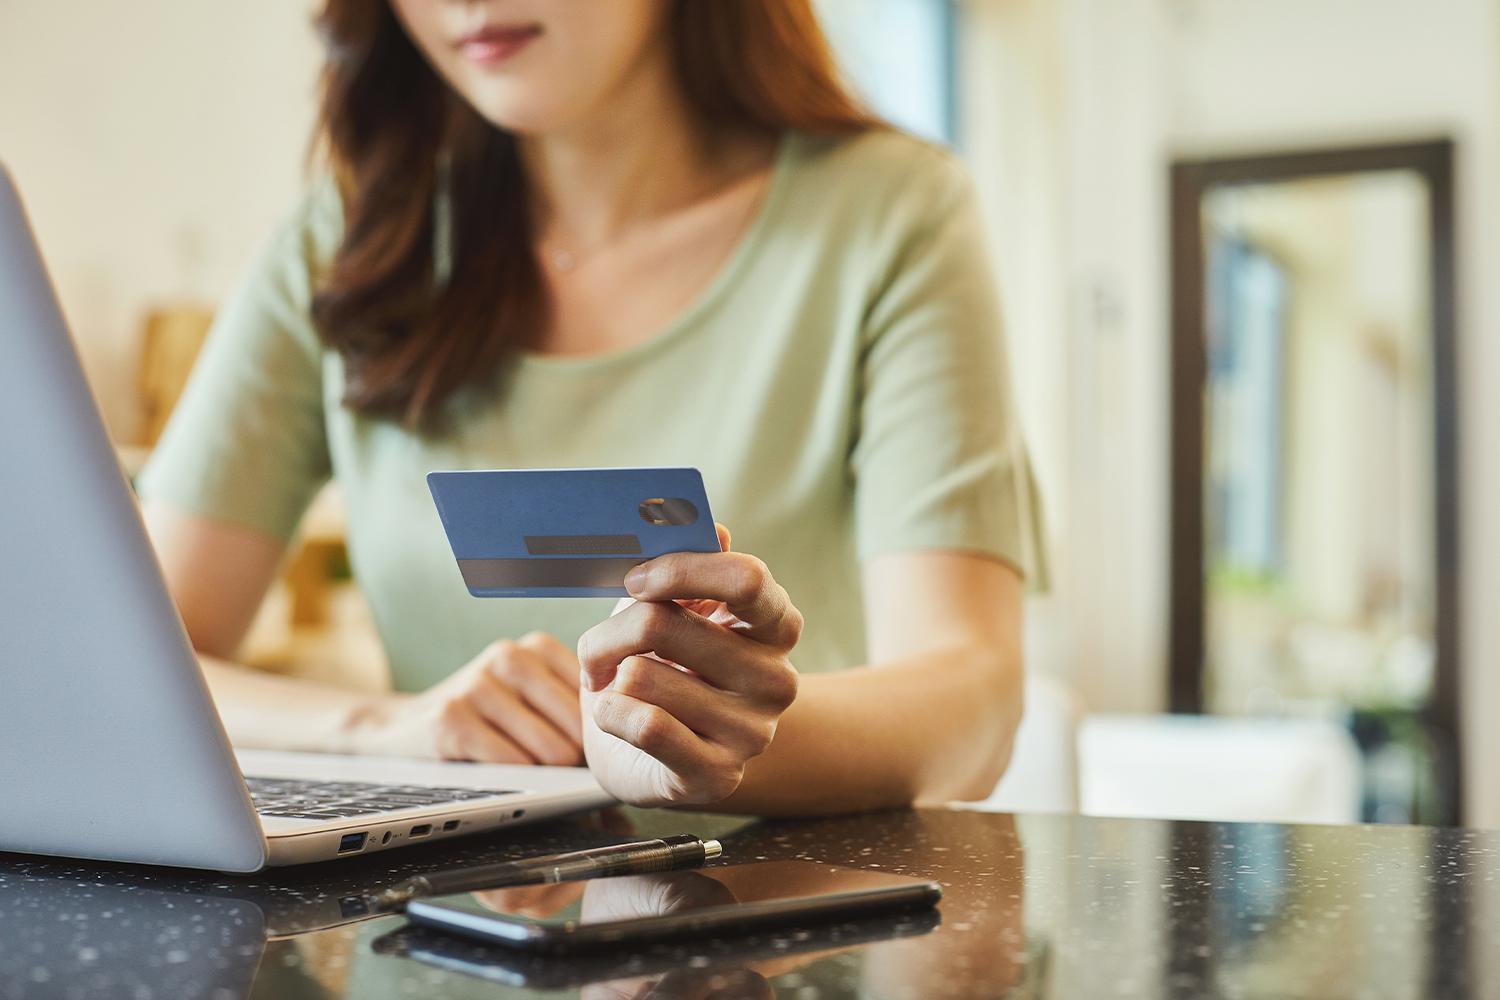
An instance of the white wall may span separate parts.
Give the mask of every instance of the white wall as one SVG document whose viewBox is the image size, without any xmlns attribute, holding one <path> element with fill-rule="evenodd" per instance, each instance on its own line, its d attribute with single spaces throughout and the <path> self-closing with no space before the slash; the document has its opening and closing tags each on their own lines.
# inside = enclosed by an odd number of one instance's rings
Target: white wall
<svg viewBox="0 0 1500 1000">
<path fill-rule="evenodd" d="M 1029 62 L 1062 66 L 1061 135 L 1006 135 L 1006 115 L 973 114 L 968 127 L 993 132 L 980 147 L 995 150 L 987 167 L 1009 155 L 1035 160 L 1034 142 L 1052 142 L 1063 180 L 1064 247 L 1059 269 L 1032 277 L 1067 296 L 1066 321 L 1012 327 L 1012 339 L 1065 340 L 1068 361 L 1050 390 L 1066 398 L 1066 473 L 1060 482 L 1066 573 L 1059 618 L 1071 626 L 1063 667 L 1094 707 L 1140 709 L 1161 706 L 1165 688 L 1168 398 L 1166 168 L 1174 154 L 1220 154 L 1452 134 L 1459 142 L 1460 307 L 1464 640 L 1469 820 L 1500 826 L 1500 786 L 1484 779 L 1500 770 L 1500 729 L 1488 721 L 1500 699 L 1500 636 L 1491 609 L 1500 593 L 1500 532 L 1491 513 L 1500 509 L 1500 451 L 1492 443 L 1500 407 L 1500 295 L 1489 278 L 1500 273 L 1500 12 L 1493 0 L 1172 0 L 968 0 L 980 20 L 1019 19 L 1034 40 L 1053 39 L 1053 56 L 1027 55 Z M 1012 260 L 1036 247 L 1044 258 L 1057 257 L 1043 220 L 1012 216 L 1013 227 L 997 233 Z M 1055 67 L 1029 81 L 989 80 L 1001 90 L 972 94 L 970 105 L 999 107 L 1056 86 Z M 998 61 L 1014 54 L 976 30 L 970 37 L 970 62 Z M 1044 181 L 1032 192 L 994 193 L 996 198 L 1056 200 L 1056 185 Z"/>
<path fill-rule="evenodd" d="M 263 0 L 250 4 L 222 0 L 59 3 L 48 0 L 0 0 L 0 156 L 16 178 L 113 432 L 127 438 L 135 428 L 133 382 L 143 310 L 151 304 L 171 300 L 218 301 L 256 244 L 295 200 L 313 107 L 312 92 L 318 57 L 307 0 Z"/>
<path fill-rule="evenodd" d="M 1166 502 L 1165 451 L 1147 444 L 1165 436 L 1165 414 L 1155 403 L 1167 380 L 1155 353 L 1163 306 L 1155 286 L 1164 278 L 1163 261 L 1152 250 L 1164 201 L 1157 190 L 1155 158 L 1139 154 L 1159 147 L 1160 87 L 1155 80 L 1156 37 L 1131 3 L 1102 3 L 1095 9 L 1056 0 L 969 0 L 962 49 L 965 82 L 963 134 L 966 154 L 977 179 L 995 246 L 1022 418 L 1035 456 L 1048 515 L 1053 574 L 1051 594 L 1032 602 L 1028 619 L 1030 666 L 1065 677 L 1094 709 L 1148 711 L 1162 707 L 1164 686 L 1165 522 L 1157 513 Z M 1103 104 L 1092 95 L 1119 85 L 1129 81 Z"/>
<path fill-rule="evenodd" d="M 1076 606 L 1075 555 L 1087 543 L 1072 532 L 1085 519 L 1073 516 L 1067 480 L 1071 466 L 1067 372 L 1073 359 L 1068 318 L 1068 294 L 1059 278 L 1064 269 L 1065 177 L 1063 173 L 1063 69 L 1055 19 L 1047 15 L 1054 0 L 1009 0 L 1005 2 L 971 2 L 965 12 L 960 49 L 960 132 L 964 155 L 974 176 L 996 265 L 1007 332 L 1012 380 L 1022 424 L 1043 498 L 1052 576 L 1047 594 L 1029 597 L 1026 621 L 1028 664 L 1061 676 L 1099 702 L 1105 701 L 1090 677 L 1080 677 L 1076 665 L 1089 660 L 1075 648 L 1079 638 L 1067 623 Z"/>
</svg>

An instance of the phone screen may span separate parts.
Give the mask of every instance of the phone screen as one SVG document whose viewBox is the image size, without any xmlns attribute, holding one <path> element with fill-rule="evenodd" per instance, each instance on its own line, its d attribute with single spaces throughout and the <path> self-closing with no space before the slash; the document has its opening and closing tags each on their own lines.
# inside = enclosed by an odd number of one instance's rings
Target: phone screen
<svg viewBox="0 0 1500 1000">
<path fill-rule="evenodd" d="M 683 932 L 755 926 L 812 918 L 933 905 L 942 892 L 937 884 L 909 877 L 802 861 L 756 863 L 509 888 L 412 901 L 407 912 L 414 921 L 475 937 L 519 946 L 637 940 Z"/>
</svg>

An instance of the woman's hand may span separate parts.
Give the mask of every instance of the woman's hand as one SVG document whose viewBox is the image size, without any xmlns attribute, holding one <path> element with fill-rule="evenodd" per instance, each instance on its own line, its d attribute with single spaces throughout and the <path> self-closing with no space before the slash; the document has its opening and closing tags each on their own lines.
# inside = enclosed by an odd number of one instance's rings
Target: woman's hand
<svg viewBox="0 0 1500 1000">
<path fill-rule="evenodd" d="M 640 565 L 627 576 L 626 586 L 635 601 L 583 635 L 578 646 L 583 678 L 584 747 L 590 767 L 604 788 L 621 800 L 639 805 L 706 804 L 722 801 L 740 785 L 747 762 L 770 746 L 778 721 L 797 695 L 797 672 L 787 657 L 799 639 L 804 619 L 760 559 L 727 551 L 715 554 L 673 553 Z M 721 541 L 728 548 L 728 533 L 720 527 Z"/>
<path fill-rule="evenodd" d="M 453 675 L 419 695 L 391 695 L 354 724 L 355 752 L 489 762 L 575 766 L 583 763 L 578 664 L 573 652 L 550 635 L 535 632 L 517 641 L 497 640 Z"/>
</svg>

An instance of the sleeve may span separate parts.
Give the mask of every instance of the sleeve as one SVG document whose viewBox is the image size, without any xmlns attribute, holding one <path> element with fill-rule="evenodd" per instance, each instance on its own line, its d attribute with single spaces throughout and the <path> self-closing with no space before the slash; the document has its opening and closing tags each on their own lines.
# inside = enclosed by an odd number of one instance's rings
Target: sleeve
<svg viewBox="0 0 1500 1000">
<path fill-rule="evenodd" d="M 243 525 L 282 542 L 288 541 L 314 495 L 331 473 L 323 410 L 322 349 L 310 318 L 313 260 L 319 242 L 316 223 L 321 221 L 318 203 L 332 190 L 311 193 L 259 252 L 233 294 L 219 312 L 182 395 L 137 485 L 141 496 L 203 517 Z"/>
<path fill-rule="evenodd" d="M 913 208 L 898 226 L 891 256 L 865 315 L 856 439 L 851 452 L 858 548 L 862 559 L 889 552 L 931 549 L 962 550 L 990 555 L 1015 567 L 1034 589 L 1046 588 L 1047 572 L 1039 498 L 1012 399 L 997 299 L 980 223 L 977 199 L 965 171 L 944 155 L 934 171 L 909 188 Z"/>
</svg>

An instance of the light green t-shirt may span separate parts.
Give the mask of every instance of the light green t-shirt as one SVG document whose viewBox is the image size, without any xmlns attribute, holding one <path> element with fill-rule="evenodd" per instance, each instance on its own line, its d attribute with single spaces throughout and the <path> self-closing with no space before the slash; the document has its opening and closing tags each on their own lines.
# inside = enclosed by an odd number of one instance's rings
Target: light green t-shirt
<svg viewBox="0 0 1500 1000">
<path fill-rule="evenodd" d="M 420 690 L 444 678 L 495 639 L 543 629 L 570 644 L 611 611 L 612 601 L 475 599 L 466 592 L 423 478 L 432 469 L 687 465 L 701 468 L 715 518 L 731 527 L 736 548 L 762 557 L 805 615 L 808 624 L 792 660 L 805 672 L 858 666 L 866 655 L 859 563 L 881 553 L 941 549 L 985 553 L 1018 567 L 1035 585 L 1044 573 L 1036 496 L 1009 389 L 996 297 L 971 182 L 952 155 L 894 131 L 880 131 L 840 141 L 791 134 L 783 141 L 759 215 L 717 278 L 679 318 L 637 347 L 584 358 L 519 353 L 485 391 L 467 392 L 453 428 L 440 437 L 425 437 L 342 407 L 342 363 L 318 341 L 309 313 L 312 281 L 340 239 L 340 208 L 331 186 L 316 188 L 263 250 L 219 316 L 182 399 L 140 482 L 141 494 L 179 509 L 289 539 L 316 490 L 332 475 L 347 505 L 350 563 L 385 643 L 397 689 Z"/>
</svg>

